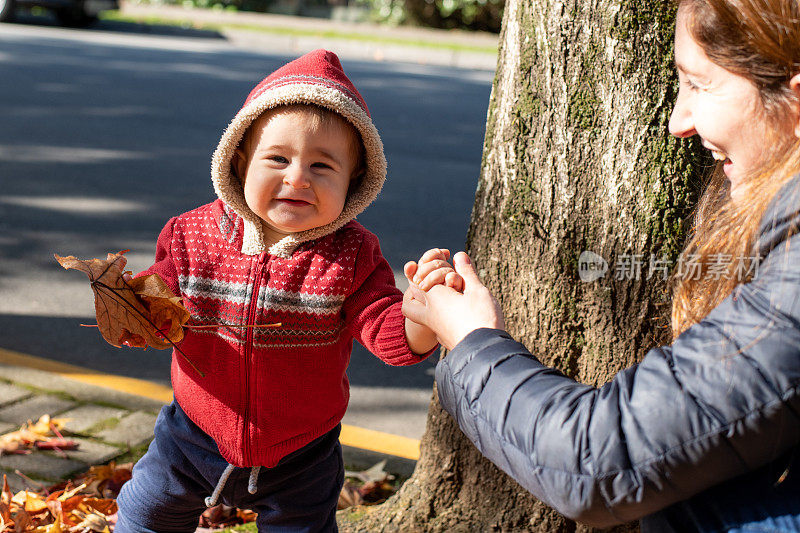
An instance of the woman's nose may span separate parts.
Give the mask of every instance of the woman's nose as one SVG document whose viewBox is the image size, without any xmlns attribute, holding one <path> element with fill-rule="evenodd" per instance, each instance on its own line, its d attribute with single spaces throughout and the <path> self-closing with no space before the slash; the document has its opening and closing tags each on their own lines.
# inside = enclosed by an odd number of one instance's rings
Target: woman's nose
<svg viewBox="0 0 800 533">
<path fill-rule="evenodd" d="M 690 137 L 696 134 L 694 120 L 691 111 L 679 95 L 671 114 L 668 126 L 669 132 L 673 135 L 680 138 Z"/>
</svg>

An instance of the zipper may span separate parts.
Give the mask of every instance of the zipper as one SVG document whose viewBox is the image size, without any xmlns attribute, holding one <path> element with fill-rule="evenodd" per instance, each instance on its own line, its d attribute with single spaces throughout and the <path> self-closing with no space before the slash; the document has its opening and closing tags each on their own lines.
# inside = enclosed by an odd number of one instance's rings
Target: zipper
<svg viewBox="0 0 800 533">
<path fill-rule="evenodd" d="M 244 430 L 243 441 L 243 456 L 246 463 L 252 464 L 250 445 L 251 440 L 250 429 L 250 371 L 253 348 L 254 332 L 255 328 L 249 327 L 246 330 L 246 334 L 244 358 L 244 395 L 245 399 L 243 417 Z M 264 269 L 267 252 L 262 252 L 256 261 L 255 266 L 255 275 L 253 279 L 253 290 L 250 301 L 245 325 L 251 326 L 255 325 L 260 291 L 260 286 L 264 277 Z"/>
</svg>

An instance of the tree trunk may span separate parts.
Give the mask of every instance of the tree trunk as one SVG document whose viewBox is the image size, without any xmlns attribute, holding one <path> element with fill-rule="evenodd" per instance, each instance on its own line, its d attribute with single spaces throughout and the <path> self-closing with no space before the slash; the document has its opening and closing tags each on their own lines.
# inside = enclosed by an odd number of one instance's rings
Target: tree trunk
<svg viewBox="0 0 800 533">
<path fill-rule="evenodd" d="M 667 134 L 667 123 L 676 92 L 672 47 L 675 8 L 668 0 L 512 0 L 506 4 L 498 68 L 490 102 L 481 176 L 477 190 L 467 246 L 482 279 L 502 303 L 508 331 L 527 346 L 541 361 L 586 384 L 601 385 L 622 369 L 636 363 L 650 347 L 669 341 L 669 301 L 664 278 L 668 267 L 674 264 L 683 243 L 685 224 L 699 192 L 698 163 L 704 163 L 697 143 L 680 142 Z M 381 506 L 339 514 L 342 531 L 589 531 L 541 504 L 477 453 L 433 396 L 417 470 L 396 495 Z M 607 261 L 608 273 L 593 282 L 581 280 L 592 272 L 583 251 L 593 252 Z M 600 276 L 602 261 L 595 257 L 594 269 Z"/>
</svg>

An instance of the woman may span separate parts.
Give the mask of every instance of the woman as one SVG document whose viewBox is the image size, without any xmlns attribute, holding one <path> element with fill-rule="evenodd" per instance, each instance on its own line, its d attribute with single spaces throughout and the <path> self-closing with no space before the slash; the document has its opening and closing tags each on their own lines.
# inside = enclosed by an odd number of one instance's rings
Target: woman
<svg viewBox="0 0 800 533">
<path fill-rule="evenodd" d="M 441 402 L 480 451 L 539 498 L 572 519 L 602 527 L 642 518 L 642 531 L 800 531 L 800 435 L 800 176 L 800 7 L 798 0 L 681 0 L 677 16 L 675 56 L 681 86 L 670 122 L 670 133 L 680 137 L 698 135 L 720 163 L 700 203 L 690 243 L 684 253 L 694 255 L 706 266 L 722 253 L 734 258 L 760 256 L 759 268 L 742 279 L 734 259 L 726 276 L 699 275 L 699 279 L 675 279 L 672 320 L 674 344 L 651 350 L 637 366 L 622 371 L 600 390 L 577 383 L 542 365 L 503 330 L 502 314 L 488 290 L 481 285 L 465 253 L 455 256 L 456 273 L 447 274 L 448 286 L 464 286 L 463 294 L 439 284 L 404 305 L 407 317 L 430 326 L 450 352 L 438 365 L 436 375 Z M 407 265 L 407 270 L 427 288 L 443 270 L 440 262 Z"/>
</svg>

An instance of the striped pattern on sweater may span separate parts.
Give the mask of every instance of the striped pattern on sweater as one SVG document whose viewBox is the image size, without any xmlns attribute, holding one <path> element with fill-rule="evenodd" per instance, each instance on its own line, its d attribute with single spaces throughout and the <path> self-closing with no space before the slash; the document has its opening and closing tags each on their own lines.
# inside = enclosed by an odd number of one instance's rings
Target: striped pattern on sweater
<svg viewBox="0 0 800 533">
<path fill-rule="evenodd" d="M 412 353 L 405 338 L 404 319 L 401 312 L 402 295 L 394 285 L 393 272 L 380 253 L 377 238 L 355 222 L 321 238 L 301 244 L 287 259 L 264 252 L 255 256 L 241 253 L 244 224 L 218 201 L 172 219 L 159 236 L 155 265 L 145 273 L 157 273 L 181 296 L 194 324 L 282 324 L 275 328 L 246 328 L 222 326 L 202 330 L 188 329 L 181 348 L 205 374 L 203 378 L 180 358 L 173 356 L 172 381 L 176 399 L 190 418 L 215 440 L 225 460 L 238 466 L 274 466 L 281 458 L 335 427 L 344 415 L 349 396 L 346 372 L 354 337 L 389 365 L 410 365 L 425 358 Z"/>
</svg>

